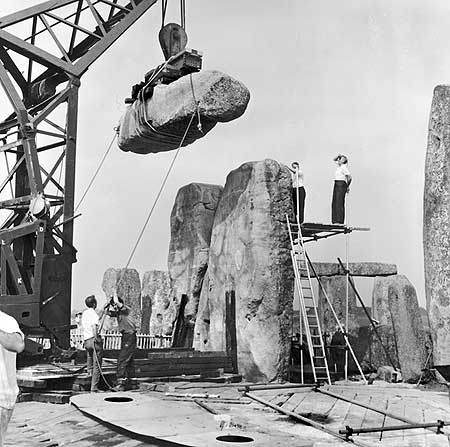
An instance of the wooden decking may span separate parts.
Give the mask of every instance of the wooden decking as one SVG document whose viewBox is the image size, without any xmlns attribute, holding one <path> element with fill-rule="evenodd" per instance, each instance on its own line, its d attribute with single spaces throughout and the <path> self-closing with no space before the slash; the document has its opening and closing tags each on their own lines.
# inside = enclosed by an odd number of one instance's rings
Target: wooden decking
<svg viewBox="0 0 450 447">
<path fill-rule="evenodd" d="M 219 414 L 228 414 L 239 426 L 276 435 L 277 442 L 266 445 L 323 447 L 350 445 L 317 429 L 298 422 L 260 403 L 251 400 L 238 391 L 239 384 L 226 385 L 202 383 L 170 382 L 170 384 L 150 387 L 151 391 L 142 390 L 136 393 L 145 394 L 165 400 L 189 400 L 188 394 L 210 394 L 211 398 L 204 399 L 205 403 Z M 17 405 L 8 432 L 5 446 L 32 446 L 55 447 L 68 445 L 76 447 L 99 446 L 116 446 L 127 447 L 151 445 L 116 432 L 81 413 L 70 405 L 55 405 L 36 402 L 24 402 Z M 447 391 L 422 391 L 411 385 L 376 383 L 368 385 L 348 383 L 322 387 L 323 389 L 394 414 L 418 423 L 433 422 L 439 420 L 450 421 L 450 405 Z M 316 392 L 311 388 L 296 388 L 294 383 L 291 388 L 256 391 L 250 393 L 296 413 L 311 419 L 336 432 L 348 425 L 354 428 L 378 427 L 405 424 L 400 421 L 333 397 Z M 391 432 L 353 435 L 353 439 L 367 446 L 410 447 L 441 447 L 450 445 L 447 436 L 423 429 L 414 429 Z M 443 430 L 450 435 L 450 426 Z M 164 394 L 169 390 L 169 395 Z"/>
<path fill-rule="evenodd" d="M 378 427 L 398 425 L 405 425 L 404 422 L 394 419 L 345 401 L 306 388 L 301 390 L 289 389 L 285 390 L 255 391 L 253 393 L 283 408 L 312 419 L 337 432 L 347 426 L 354 428 Z M 428 392 L 405 386 L 388 385 L 383 383 L 377 386 L 355 385 L 336 385 L 323 387 L 323 389 L 381 410 L 413 421 L 417 423 L 434 422 L 439 420 L 450 421 L 450 411 L 449 398 L 447 392 Z M 450 446 L 447 436 L 450 432 L 450 426 L 443 430 L 447 435 L 439 435 L 431 430 L 417 429 L 377 433 L 354 435 L 353 438 L 375 446 L 433 447 Z M 308 428 L 307 433 L 312 437 L 317 439 L 313 445 L 317 447 L 327 445 L 343 445 L 347 444 L 324 434 L 320 435 L 318 429 Z M 305 427 L 297 425 L 295 429 L 289 431 L 305 434 Z"/>
</svg>

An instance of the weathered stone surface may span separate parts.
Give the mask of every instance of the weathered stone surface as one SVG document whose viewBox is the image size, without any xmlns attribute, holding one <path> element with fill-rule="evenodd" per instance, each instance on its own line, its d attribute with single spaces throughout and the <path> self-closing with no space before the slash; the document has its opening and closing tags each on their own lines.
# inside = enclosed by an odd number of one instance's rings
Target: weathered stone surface
<svg viewBox="0 0 450 447">
<path fill-rule="evenodd" d="M 172 333 L 172 323 L 167 317 L 167 313 L 169 305 L 170 295 L 170 281 L 168 272 L 153 270 L 144 273 L 142 280 L 142 290 L 141 294 L 142 310 L 142 323 L 141 328 L 142 332 L 152 334 L 150 335 L 160 334 L 161 329 L 164 335 Z M 157 318 L 157 314 L 161 314 L 163 319 L 161 328 Z"/>
<path fill-rule="evenodd" d="M 450 175 L 450 85 L 440 85 L 435 88 L 431 109 L 429 127 L 428 144 L 425 167 L 424 208 L 423 240 L 424 248 L 426 298 L 434 347 L 434 364 L 439 365 L 450 365 L 450 237 Z"/>
<path fill-rule="evenodd" d="M 240 82 L 225 74 L 218 71 L 203 70 L 190 76 L 185 76 L 168 85 L 161 84 L 156 86 L 152 97 L 144 102 L 137 100 L 128 108 L 121 119 L 118 143 L 121 150 L 145 154 L 170 150 L 178 148 L 182 137 L 189 124 L 193 115 L 196 117 L 185 138 L 183 146 L 190 144 L 207 133 L 219 122 L 228 122 L 241 116 L 245 111 L 250 98 L 250 94 L 247 88 Z M 197 129 L 197 101 L 202 130 Z M 146 121 L 150 122 L 151 126 L 145 125 Z"/>
<path fill-rule="evenodd" d="M 123 269 L 109 268 L 104 274 L 102 284 L 102 290 L 104 291 L 107 301 L 113 296 L 115 291 L 117 292 L 117 296 L 123 300 L 125 304 L 131 308 L 131 315 L 133 319 L 137 324 L 140 330 L 141 314 L 141 284 L 139 274 L 136 269 Z"/>
<path fill-rule="evenodd" d="M 293 273 L 290 256 L 290 245 L 285 223 L 285 215 L 292 212 L 291 181 L 289 170 L 272 159 L 243 164 L 228 175 L 223 194 L 216 212 L 211 240 L 207 278 L 202 291 L 196 325 L 194 346 L 203 349 L 222 350 L 226 348 L 225 333 L 225 292 L 234 290 L 236 294 L 236 317 L 239 372 L 249 381 L 270 380 L 282 377 L 288 364 L 290 345 L 290 321 L 293 293 Z"/>
<path fill-rule="evenodd" d="M 347 278 L 343 276 L 338 276 L 334 277 L 321 277 L 321 282 L 337 316 L 341 325 L 345 326 L 346 316 L 346 288 Z M 335 332 L 337 324 L 322 289 L 319 286 L 319 294 L 318 307 L 320 319 L 322 326 L 322 331 L 332 335 Z M 349 322 L 348 329 L 349 334 L 356 336 L 359 328 L 356 296 L 349 285 L 349 309 L 348 318 Z"/>
<path fill-rule="evenodd" d="M 215 213 L 223 190 L 222 186 L 208 184 L 192 183 L 181 188 L 177 194 L 171 215 L 171 237 L 169 249 L 168 264 L 171 287 L 171 298 L 169 308 L 166 313 L 167 319 L 174 323 L 178 315 L 182 295 L 186 295 L 188 300 L 183 317 L 184 332 L 186 340 L 181 341 L 181 345 L 192 346 L 193 332 L 203 280 L 208 264 L 209 248 Z"/>
<path fill-rule="evenodd" d="M 368 277 L 384 276 L 397 275 L 397 267 L 395 264 L 391 264 L 374 262 L 361 262 L 357 263 L 349 263 L 349 271 L 353 276 Z M 319 277 L 326 276 L 340 276 L 345 275 L 345 273 L 338 263 L 313 262 L 314 269 Z"/>
<path fill-rule="evenodd" d="M 420 375 L 426 360 L 425 333 L 422 322 L 415 289 L 409 280 L 403 275 L 398 275 L 386 278 L 376 278 L 373 291 L 373 316 L 380 324 L 378 331 L 389 354 L 395 366 L 401 370 L 403 381 L 416 381 Z M 375 369 L 382 365 L 391 365 L 380 344 L 373 333 L 369 355 L 370 363 Z"/>
</svg>

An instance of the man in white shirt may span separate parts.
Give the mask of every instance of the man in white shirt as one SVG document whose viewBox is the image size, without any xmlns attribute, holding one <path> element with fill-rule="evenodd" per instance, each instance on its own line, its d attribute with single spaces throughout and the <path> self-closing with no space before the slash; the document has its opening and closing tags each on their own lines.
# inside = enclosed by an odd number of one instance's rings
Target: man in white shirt
<svg viewBox="0 0 450 447">
<path fill-rule="evenodd" d="M 298 223 L 304 223 L 304 212 L 306 192 L 304 186 L 304 175 L 302 171 L 298 162 L 292 162 L 292 169 L 288 168 L 292 173 L 292 183 L 293 187 L 292 191 L 292 195 L 294 207 L 294 213 L 296 220 L 298 219 Z"/>
<path fill-rule="evenodd" d="M 346 156 L 339 153 L 334 159 L 337 166 L 335 174 L 334 183 L 332 205 L 332 224 L 345 224 L 345 199 L 346 195 L 349 191 L 349 188 L 352 181 L 352 177 L 348 169 L 348 160 Z"/>
<path fill-rule="evenodd" d="M 101 337 L 99 333 L 99 317 L 95 310 L 97 306 L 96 296 L 92 295 L 85 299 L 85 303 L 88 308 L 82 312 L 81 323 L 83 330 L 84 345 L 87 356 L 87 370 L 88 374 L 92 375 L 91 386 L 91 392 L 99 392 L 99 387 L 98 387 L 100 379 L 103 350 Z"/>
<path fill-rule="evenodd" d="M 10 420 L 19 390 L 17 385 L 16 374 L 16 355 L 24 350 L 24 336 L 20 329 L 16 320 L 12 317 L 1 311 L 0 312 L 0 447 L 2 447 L 8 424 Z"/>
</svg>

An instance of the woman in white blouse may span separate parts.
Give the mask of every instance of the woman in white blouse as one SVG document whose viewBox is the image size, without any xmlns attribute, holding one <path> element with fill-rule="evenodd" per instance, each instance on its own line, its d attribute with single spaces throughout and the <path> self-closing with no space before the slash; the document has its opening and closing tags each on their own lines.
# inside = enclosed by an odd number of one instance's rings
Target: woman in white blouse
<svg viewBox="0 0 450 447">
<path fill-rule="evenodd" d="M 292 162 L 292 168 L 293 169 L 289 168 L 292 173 L 292 183 L 293 187 L 292 191 L 292 195 L 294 207 L 294 213 L 296 220 L 298 214 L 298 223 L 303 223 L 304 219 L 304 212 L 306 192 L 304 186 L 303 180 L 304 176 L 302 171 L 298 162 Z M 298 209 L 296 208 L 298 203 Z"/>
<path fill-rule="evenodd" d="M 352 177 L 348 168 L 348 160 L 346 156 L 339 153 L 334 159 L 337 166 L 335 174 L 334 183 L 332 203 L 332 224 L 345 224 L 345 199 L 346 195 L 349 191 L 349 188 L 352 181 Z"/>
</svg>

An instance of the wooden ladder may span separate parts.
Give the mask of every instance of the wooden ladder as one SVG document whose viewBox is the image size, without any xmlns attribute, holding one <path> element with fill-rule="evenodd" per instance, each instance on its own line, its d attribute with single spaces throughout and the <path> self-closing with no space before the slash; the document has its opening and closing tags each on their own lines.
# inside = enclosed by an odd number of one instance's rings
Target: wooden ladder
<svg viewBox="0 0 450 447">
<path fill-rule="evenodd" d="M 315 382 L 326 382 L 331 385 L 330 376 L 323 337 L 322 334 L 316 301 L 312 284 L 309 265 L 305 249 L 301 231 L 301 226 L 290 221 L 288 215 L 286 217 L 291 246 L 291 258 L 294 271 L 296 288 L 299 296 L 301 315 L 311 361 L 312 370 Z"/>
</svg>

